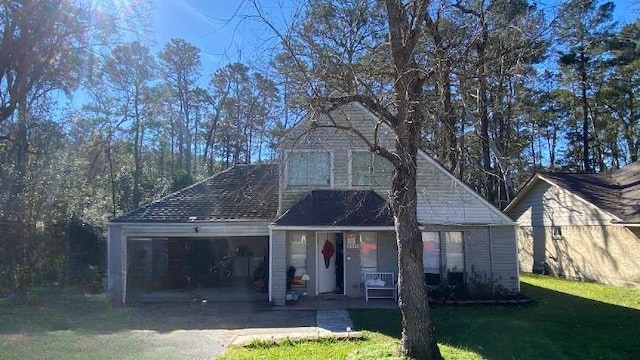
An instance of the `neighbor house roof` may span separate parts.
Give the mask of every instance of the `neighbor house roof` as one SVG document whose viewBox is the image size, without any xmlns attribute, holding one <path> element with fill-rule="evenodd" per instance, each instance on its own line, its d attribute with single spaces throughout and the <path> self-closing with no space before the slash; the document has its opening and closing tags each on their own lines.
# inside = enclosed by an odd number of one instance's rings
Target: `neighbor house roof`
<svg viewBox="0 0 640 360">
<path fill-rule="evenodd" d="M 278 205 L 278 168 L 276 164 L 239 164 L 202 181 L 173 193 L 161 199 L 141 207 L 127 214 L 112 220 L 111 222 L 118 223 L 157 222 L 179 223 L 186 222 L 202 222 L 224 220 L 263 220 L 270 221 L 276 218 Z"/>
<path fill-rule="evenodd" d="M 635 162 L 623 168 L 610 173 L 547 173 L 537 174 L 523 189 L 513 201 L 504 211 L 507 211 L 523 198 L 536 183 L 536 179 L 548 182 L 558 186 L 622 220 L 626 223 L 640 223 L 640 162 Z"/>
<path fill-rule="evenodd" d="M 361 226 L 393 226 L 393 218 L 387 201 L 372 190 L 315 190 L 310 193 L 292 207 L 273 223 L 278 226 L 350 226 L 354 227 Z"/>
</svg>

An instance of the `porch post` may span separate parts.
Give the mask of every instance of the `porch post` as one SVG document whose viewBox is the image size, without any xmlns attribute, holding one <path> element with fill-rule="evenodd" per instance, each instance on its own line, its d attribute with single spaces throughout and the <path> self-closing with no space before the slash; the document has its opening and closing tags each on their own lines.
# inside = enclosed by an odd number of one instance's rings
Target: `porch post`
<svg viewBox="0 0 640 360">
<path fill-rule="evenodd" d="M 107 289 L 108 297 L 111 303 L 116 306 L 120 306 L 124 304 L 126 300 L 126 259 L 125 255 L 126 239 L 122 233 L 122 229 L 120 225 L 109 225 L 108 229 L 107 252 Z"/>
<path fill-rule="evenodd" d="M 270 250 L 269 257 L 270 261 L 269 266 L 269 299 L 276 305 L 285 305 L 286 279 L 286 232 L 281 230 L 271 230 L 270 243 Z"/>
</svg>

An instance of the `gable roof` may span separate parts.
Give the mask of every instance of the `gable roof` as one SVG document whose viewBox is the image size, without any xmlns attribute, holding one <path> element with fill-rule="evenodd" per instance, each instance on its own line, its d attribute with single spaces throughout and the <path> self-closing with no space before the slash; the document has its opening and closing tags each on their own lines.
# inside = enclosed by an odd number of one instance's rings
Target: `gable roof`
<svg viewBox="0 0 640 360">
<path fill-rule="evenodd" d="M 293 206 L 273 223 L 277 226 L 393 226 L 393 219 L 389 206 L 385 200 L 372 190 L 314 190 Z"/>
<path fill-rule="evenodd" d="M 112 223 L 132 223 L 145 222 L 168 223 L 207 222 L 223 220 L 260 220 L 271 221 L 277 216 L 278 200 L 278 168 L 276 164 L 239 164 L 197 183 L 173 193 L 161 199 L 143 206 L 127 214 L 111 220 Z"/>
<path fill-rule="evenodd" d="M 536 174 L 523 188 L 509 205 L 505 209 L 506 213 L 523 199 L 533 187 L 542 181 L 555 185 L 568 191 L 583 200 L 599 208 L 626 223 L 640 223 L 640 162 L 635 162 L 623 168 L 610 173 L 548 173 Z"/>
<path fill-rule="evenodd" d="M 426 150 L 422 148 L 418 148 L 418 155 L 421 156 L 436 169 L 442 173 L 452 181 L 458 184 L 473 197 L 476 199 L 498 218 L 502 220 L 504 224 L 513 224 L 513 220 L 502 211 L 483 196 L 474 190 L 466 183 L 462 180 L 456 177 L 430 153 Z M 371 109 L 358 101 L 357 105 L 375 122 L 378 115 Z M 383 123 L 382 126 L 389 131 L 393 131 L 387 123 Z"/>
</svg>

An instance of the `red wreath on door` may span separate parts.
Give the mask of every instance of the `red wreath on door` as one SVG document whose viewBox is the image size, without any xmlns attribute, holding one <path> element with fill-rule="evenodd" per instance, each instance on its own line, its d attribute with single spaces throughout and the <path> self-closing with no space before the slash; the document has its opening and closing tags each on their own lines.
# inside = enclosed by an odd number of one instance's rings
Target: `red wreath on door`
<svg viewBox="0 0 640 360">
<path fill-rule="evenodd" d="M 330 263 L 330 259 L 332 258 L 335 253 L 335 247 L 332 243 L 327 240 L 326 240 L 324 245 L 323 246 L 322 252 L 326 268 L 329 268 Z"/>
</svg>

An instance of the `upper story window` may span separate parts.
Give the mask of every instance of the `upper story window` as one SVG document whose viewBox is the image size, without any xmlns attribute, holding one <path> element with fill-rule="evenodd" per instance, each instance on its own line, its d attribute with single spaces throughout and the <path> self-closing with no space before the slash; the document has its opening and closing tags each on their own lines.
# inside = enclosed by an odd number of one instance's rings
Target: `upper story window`
<svg viewBox="0 0 640 360">
<path fill-rule="evenodd" d="M 287 159 L 287 178 L 289 186 L 298 187 L 327 187 L 331 185 L 331 154 L 327 151 L 316 151 L 312 152 L 289 152 Z"/>
<path fill-rule="evenodd" d="M 351 168 L 352 176 L 352 186 L 389 186 L 391 183 L 392 171 L 393 169 L 391 163 L 386 159 L 380 156 L 378 156 L 368 151 L 354 151 L 352 154 Z"/>
</svg>

